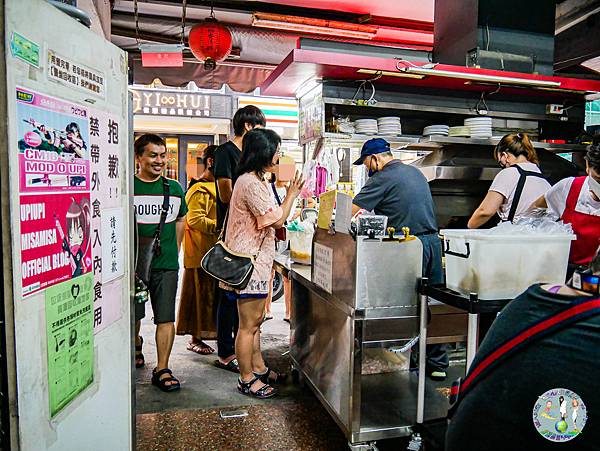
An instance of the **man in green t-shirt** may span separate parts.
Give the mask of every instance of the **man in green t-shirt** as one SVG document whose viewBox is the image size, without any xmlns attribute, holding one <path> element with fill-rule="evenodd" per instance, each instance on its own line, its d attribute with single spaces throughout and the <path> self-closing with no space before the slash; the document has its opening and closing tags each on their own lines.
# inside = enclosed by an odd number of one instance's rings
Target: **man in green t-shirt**
<svg viewBox="0 0 600 451">
<path fill-rule="evenodd" d="M 179 264 L 178 259 L 179 251 L 184 231 L 184 222 L 187 211 L 183 189 L 176 180 L 166 179 L 169 184 L 169 207 L 165 223 L 160 236 L 160 254 L 154 256 L 148 286 L 156 327 L 157 365 L 153 372 L 152 383 L 165 392 L 178 390 L 181 386 L 169 368 L 169 359 L 175 337 L 175 299 L 177 290 Z M 140 169 L 135 178 L 134 189 L 134 202 L 139 236 L 152 237 L 158 227 L 164 200 L 164 190 L 162 173 L 166 163 L 166 145 L 163 139 L 154 134 L 146 134 L 139 137 L 134 144 L 136 162 Z M 144 358 L 142 352 L 142 339 L 139 333 L 142 319 L 145 315 L 145 303 L 136 303 L 136 368 L 144 366 Z"/>
</svg>

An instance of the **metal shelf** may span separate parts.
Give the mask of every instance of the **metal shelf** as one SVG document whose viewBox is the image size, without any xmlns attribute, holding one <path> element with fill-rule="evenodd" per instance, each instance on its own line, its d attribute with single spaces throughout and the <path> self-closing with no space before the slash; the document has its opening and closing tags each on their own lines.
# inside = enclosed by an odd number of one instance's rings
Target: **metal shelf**
<svg viewBox="0 0 600 451">
<path fill-rule="evenodd" d="M 398 136 L 382 135 L 348 134 L 327 132 L 323 134 L 323 138 L 339 141 L 362 143 L 370 139 L 377 138 L 382 138 L 392 144 L 405 144 L 418 143 L 421 137 L 417 136 L 399 135 Z"/>
<path fill-rule="evenodd" d="M 498 144 L 499 139 L 483 139 L 460 137 L 436 136 L 429 136 L 423 137 L 417 143 L 409 145 L 409 148 L 430 149 L 434 149 L 448 145 L 454 144 L 463 145 L 494 146 Z M 565 152 L 582 152 L 587 150 L 587 146 L 579 144 L 557 144 L 551 143 L 533 142 L 534 148 L 545 149 L 556 153 Z"/>
</svg>

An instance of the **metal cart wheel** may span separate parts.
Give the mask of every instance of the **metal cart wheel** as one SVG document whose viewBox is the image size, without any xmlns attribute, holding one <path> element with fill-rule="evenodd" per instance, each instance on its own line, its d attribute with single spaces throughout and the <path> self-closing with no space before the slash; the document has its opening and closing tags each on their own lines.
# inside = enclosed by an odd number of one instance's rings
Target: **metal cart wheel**
<svg viewBox="0 0 600 451">
<path fill-rule="evenodd" d="M 272 297 L 272 302 L 274 302 L 281 298 L 283 296 L 284 292 L 283 276 L 278 272 L 275 272 L 273 280 Z"/>
</svg>

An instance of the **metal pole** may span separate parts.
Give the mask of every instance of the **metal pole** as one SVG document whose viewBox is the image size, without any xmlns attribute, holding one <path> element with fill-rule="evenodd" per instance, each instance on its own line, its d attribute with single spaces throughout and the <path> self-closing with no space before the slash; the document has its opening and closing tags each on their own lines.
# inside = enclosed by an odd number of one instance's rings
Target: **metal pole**
<svg viewBox="0 0 600 451">
<path fill-rule="evenodd" d="M 420 310 L 419 315 L 420 319 L 419 334 L 419 367 L 418 376 L 417 399 L 417 415 L 416 422 L 420 424 L 424 422 L 424 402 L 425 394 L 426 372 L 426 351 L 427 331 L 428 309 L 428 296 L 421 293 L 419 297 L 420 303 Z M 426 279 L 424 279 L 421 286 L 427 283 Z"/>
<path fill-rule="evenodd" d="M 468 315 L 467 346 L 466 367 L 466 372 L 468 372 L 477 350 L 478 344 L 479 318 L 479 313 L 470 313 Z M 472 311 L 479 311 L 477 303 L 479 302 L 477 294 L 471 292 L 470 297 L 470 301 L 472 305 Z"/>
</svg>

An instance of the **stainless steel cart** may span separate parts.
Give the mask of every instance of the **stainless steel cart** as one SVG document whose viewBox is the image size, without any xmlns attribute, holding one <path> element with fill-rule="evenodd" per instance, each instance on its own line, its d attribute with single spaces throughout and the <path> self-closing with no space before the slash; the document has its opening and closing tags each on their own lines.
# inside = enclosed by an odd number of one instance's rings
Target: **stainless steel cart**
<svg viewBox="0 0 600 451">
<path fill-rule="evenodd" d="M 303 380 L 314 392 L 345 434 L 352 449 L 373 449 L 376 440 L 410 435 L 417 420 L 417 398 L 419 379 L 426 388 L 424 371 L 419 372 L 420 378 L 408 368 L 409 348 L 419 334 L 418 283 L 421 276 L 422 258 L 422 246 L 420 241 L 413 237 L 390 240 L 361 237 L 354 239 L 349 235 L 340 233 L 333 234 L 319 229 L 314 238 L 313 269 L 295 269 L 290 272 L 292 280 L 292 323 L 290 353 L 293 366 Z M 377 374 L 364 374 L 362 366 L 367 355 L 374 350 L 393 349 L 407 363 L 401 370 Z M 447 398 L 430 387 L 423 390 L 425 413 L 420 415 L 425 419 L 442 418 L 447 414 Z M 424 352 L 422 363 L 424 370 Z"/>
</svg>

